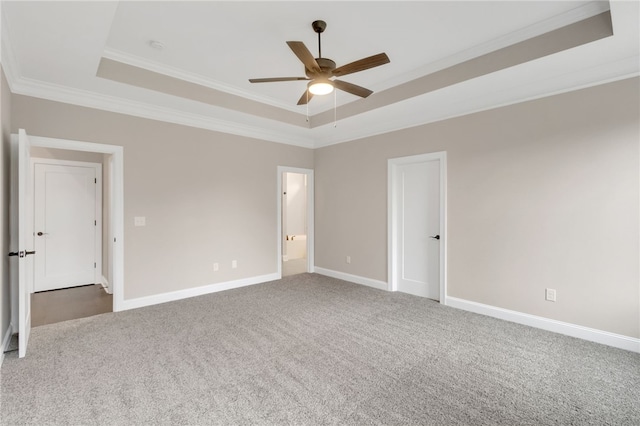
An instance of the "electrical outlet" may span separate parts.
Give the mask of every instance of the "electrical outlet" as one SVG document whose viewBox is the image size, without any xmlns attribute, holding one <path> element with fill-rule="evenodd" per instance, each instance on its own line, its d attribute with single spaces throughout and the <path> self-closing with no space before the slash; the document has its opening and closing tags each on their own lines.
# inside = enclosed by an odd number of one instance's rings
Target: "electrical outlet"
<svg viewBox="0 0 640 426">
<path fill-rule="evenodd" d="M 554 289 L 546 288 L 545 291 L 545 300 L 547 301 L 556 302 L 556 290 Z"/>
<path fill-rule="evenodd" d="M 217 262 L 213 264 L 213 268 L 214 272 L 220 271 L 219 270 L 219 265 Z"/>
<path fill-rule="evenodd" d="M 139 227 L 146 226 L 146 217 L 134 217 L 134 226 Z"/>
<path fill-rule="evenodd" d="M 230 266 L 234 269 L 237 268 L 237 260 L 232 260 L 232 265 Z"/>
<path fill-rule="evenodd" d="M 346 263 L 349 264 L 351 263 L 351 258 L 350 256 L 346 256 Z"/>
</svg>

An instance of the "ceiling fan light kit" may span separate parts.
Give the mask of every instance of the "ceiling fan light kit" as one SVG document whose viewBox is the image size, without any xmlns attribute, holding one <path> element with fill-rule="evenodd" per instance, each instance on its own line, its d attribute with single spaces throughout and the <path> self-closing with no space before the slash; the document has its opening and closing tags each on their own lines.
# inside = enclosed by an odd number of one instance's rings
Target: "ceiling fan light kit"
<svg viewBox="0 0 640 426">
<path fill-rule="evenodd" d="M 249 79 L 250 83 L 256 83 L 309 80 L 307 88 L 296 104 L 301 105 L 307 104 L 314 95 L 324 95 L 333 92 L 334 88 L 365 98 L 374 92 L 351 83 L 331 78 L 341 76 L 373 68 L 391 62 L 385 53 L 377 54 L 336 68 L 336 63 L 332 60 L 321 56 L 321 35 L 326 28 L 326 22 L 319 20 L 312 23 L 313 30 L 318 34 L 318 59 L 314 57 L 302 41 L 286 41 L 288 46 L 304 65 L 306 77 L 284 77 Z"/>
<path fill-rule="evenodd" d="M 331 93 L 334 89 L 333 83 L 329 80 L 324 78 L 319 78 L 308 83 L 308 89 L 311 94 L 316 95 L 325 95 Z"/>
</svg>

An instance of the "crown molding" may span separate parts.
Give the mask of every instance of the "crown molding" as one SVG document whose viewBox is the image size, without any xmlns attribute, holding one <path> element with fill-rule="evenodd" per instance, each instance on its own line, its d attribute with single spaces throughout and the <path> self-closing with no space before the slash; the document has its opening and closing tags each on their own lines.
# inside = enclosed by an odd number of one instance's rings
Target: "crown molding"
<svg viewBox="0 0 640 426">
<path fill-rule="evenodd" d="M 296 113 L 300 113 L 300 110 L 293 105 L 268 97 L 257 95 L 241 89 L 235 86 L 229 85 L 201 75 L 183 70 L 153 61 L 118 50 L 106 47 L 103 52 L 102 57 L 154 72 L 217 90 L 254 101 L 284 109 Z"/>
<path fill-rule="evenodd" d="M 280 131 L 250 124 L 246 122 L 244 118 L 242 123 L 218 119 L 202 115 L 125 99 L 27 78 L 22 78 L 13 81 L 12 93 L 75 105 L 155 120 L 232 134 L 280 143 L 308 148 L 313 148 L 315 142 L 311 138 L 292 133 L 288 127 L 286 131 Z"/>
<path fill-rule="evenodd" d="M 291 145 L 314 149 L 406 129 L 484 111 L 625 79 L 640 76 L 639 66 L 640 56 L 635 55 L 616 62 L 558 76 L 551 76 L 539 81 L 512 89 L 492 93 L 491 97 L 481 96 L 465 100 L 454 105 L 451 111 L 442 114 L 424 115 L 425 104 L 429 103 L 428 94 L 408 100 L 417 103 L 411 107 L 402 106 L 404 111 L 414 111 L 413 114 L 398 114 L 396 120 L 369 120 L 367 126 L 354 125 L 355 130 L 344 130 L 350 120 L 344 121 L 339 133 L 327 131 L 330 125 L 312 129 L 301 129 L 309 135 L 304 136 L 299 133 L 292 134 L 289 127 L 282 132 L 249 124 L 217 119 L 201 115 L 77 89 L 26 78 L 15 79 L 12 66 L 10 61 L 3 61 L 2 65 L 10 85 L 12 93 L 150 119 Z M 380 108 L 380 113 L 385 113 L 385 108 Z"/>
<path fill-rule="evenodd" d="M 611 63 L 562 75 L 550 76 L 527 84 L 493 93 L 489 96 L 476 96 L 454 104 L 443 111 L 429 108 L 433 101 L 427 94 L 405 101 L 402 106 L 390 105 L 376 111 L 385 119 L 376 119 L 376 112 L 368 113 L 366 126 L 359 121 L 364 118 L 357 116 L 339 121 L 339 132 L 331 131 L 333 127 L 328 125 L 312 129 L 295 129 L 285 124 L 262 121 L 258 118 L 248 118 L 239 112 L 237 120 L 221 119 L 206 115 L 163 107 L 144 102 L 129 100 L 105 94 L 78 89 L 23 77 L 13 49 L 5 14 L 1 14 L 2 21 L 0 27 L 2 56 L 1 63 L 12 93 L 150 119 L 313 149 L 401 130 L 474 113 L 638 76 L 640 58 L 636 55 Z M 607 2 L 593 2 L 584 6 L 492 41 L 444 59 L 415 71 L 420 76 L 493 50 L 587 18 L 610 9 Z M 104 56 L 113 59 L 240 96 L 273 105 L 273 102 L 243 92 L 236 88 L 223 85 L 201 76 L 182 72 L 110 49 L 105 49 Z M 399 114 L 388 114 L 400 106 L 403 112 Z M 278 104 L 276 106 L 291 110 L 290 106 Z"/>
</svg>

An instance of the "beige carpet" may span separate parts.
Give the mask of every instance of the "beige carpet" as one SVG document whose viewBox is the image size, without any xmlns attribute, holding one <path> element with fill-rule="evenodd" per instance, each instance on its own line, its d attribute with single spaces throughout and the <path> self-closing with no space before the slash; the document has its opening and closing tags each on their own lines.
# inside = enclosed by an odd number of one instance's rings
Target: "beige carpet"
<svg viewBox="0 0 640 426">
<path fill-rule="evenodd" d="M 141 425 L 250 425 L 367 425 L 640 425 L 640 355 L 454 309 L 410 295 L 380 291 L 312 274 L 302 274 L 273 282 L 120 313 L 112 313 L 34 328 L 27 357 L 19 361 L 14 353 L 8 353 L 1 371 L 0 416 L 2 424 Z"/>
</svg>

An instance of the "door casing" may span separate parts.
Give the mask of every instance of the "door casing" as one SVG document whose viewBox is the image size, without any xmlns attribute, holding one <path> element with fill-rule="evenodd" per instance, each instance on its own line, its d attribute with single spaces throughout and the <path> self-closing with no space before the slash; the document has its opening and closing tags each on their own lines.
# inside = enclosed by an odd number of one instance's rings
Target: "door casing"
<svg viewBox="0 0 640 426">
<path fill-rule="evenodd" d="M 445 304 L 447 292 L 447 224 L 446 207 L 447 201 L 446 186 L 446 151 L 404 157 L 394 158 L 388 160 L 388 239 L 388 291 L 397 291 L 397 273 L 399 269 L 399 259 L 397 243 L 398 229 L 397 192 L 398 168 L 402 165 L 422 163 L 432 161 L 439 161 L 440 165 L 440 242 L 440 298 L 440 303 Z"/>
<path fill-rule="evenodd" d="M 109 246 L 111 250 L 110 257 L 113 261 L 112 281 L 110 285 L 113 296 L 113 312 L 124 310 L 124 163 L 123 165 L 124 155 L 122 146 L 34 136 L 29 136 L 31 147 L 38 147 L 100 153 L 110 155 L 112 160 L 112 173 L 110 173 L 110 191 L 112 195 L 110 202 L 110 211 L 109 224 L 111 242 Z M 17 297 L 12 297 L 11 316 L 12 329 L 14 333 L 18 331 L 18 322 L 19 314 Z M 11 277 L 12 294 L 18 294 L 17 277 Z"/>
</svg>

